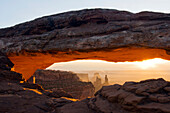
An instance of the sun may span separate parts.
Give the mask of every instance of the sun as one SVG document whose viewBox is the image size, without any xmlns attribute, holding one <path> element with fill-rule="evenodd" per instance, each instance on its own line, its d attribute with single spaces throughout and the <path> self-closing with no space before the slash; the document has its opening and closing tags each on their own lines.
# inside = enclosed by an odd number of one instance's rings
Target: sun
<svg viewBox="0 0 170 113">
<path fill-rule="evenodd" d="M 168 61 L 160 58 L 153 58 L 155 59 L 145 60 L 144 60 L 140 62 L 135 62 L 133 63 L 142 69 L 154 68 L 158 66 L 156 65 L 159 64 L 166 63 Z"/>
</svg>

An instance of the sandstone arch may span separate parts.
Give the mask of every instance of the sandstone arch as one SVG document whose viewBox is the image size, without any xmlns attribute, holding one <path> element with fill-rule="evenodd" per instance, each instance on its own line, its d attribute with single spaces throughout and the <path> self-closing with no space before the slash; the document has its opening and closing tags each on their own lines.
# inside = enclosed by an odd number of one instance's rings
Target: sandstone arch
<svg viewBox="0 0 170 113">
<path fill-rule="evenodd" d="M 10 60 L 15 64 L 14 67 L 15 71 L 22 73 L 25 79 L 27 79 L 31 76 L 32 76 L 34 72 L 38 69 L 44 69 L 56 62 L 64 62 L 79 59 L 97 59 L 111 61 L 115 62 L 134 61 L 138 61 L 148 59 L 157 58 L 170 59 L 170 55 L 167 55 L 165 50 L 159 49 L 155 49 L 137 48 L 121 48 L 117 49 L 116 49 L 108 51 L 102 51 L 84 52 L 75 52 L 69 53 L 61 52 L 53 54 L 47 53 L 27 53 L 23 55 L 13 56 L 9 56 Z"/>
<path fill-rule="evenodd" d="M 37 69 L 43 69 L 47 67 L 56 62 L 60 62 L 73 60 L 78 59 L 98 59 L 116 62 L 123 61 L 134 61 L 155 58 L 161 58 L 165 59 L 170 60 L 170 31 L 170 16 L 169 14 L 150 12 L 143 12 L 135 14 L 129 12 L 107 9 L 93 9 L 89 10 L 74 11 L 55 15 L 40 18 L 29 22 L 24 23 L 8 28 L 0 29 L 0 50 L 8 55 L 10 59 L 15 65 L 15 71 L 22 73 L 27 80 L 33 73 Z"/>
</svg>

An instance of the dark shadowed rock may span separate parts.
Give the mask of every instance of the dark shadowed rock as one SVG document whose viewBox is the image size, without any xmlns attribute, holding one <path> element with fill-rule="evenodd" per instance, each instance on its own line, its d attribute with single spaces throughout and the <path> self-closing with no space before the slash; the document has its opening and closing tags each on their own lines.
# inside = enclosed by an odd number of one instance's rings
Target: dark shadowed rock
<svg viewBox="0 0 170 113">
<path fill-rule="evenodd" d="M 58 51 L 93 50 L 105 48 L 118 48 L 132 45 L 137 47 L 139 46 L 153 48 L 161 48 L 166 50 L 170 49 L 168 44 L 170 35 L 168 31 L 169 31 L 170 27 L 170 15 L 168 14 L 152 12 L 141 12 L 136 14 L 125 11 L 121 11 L 110 9 L 85 9 L 87 10 L 74 11 L 53 15 L 40 18 L 8 28 L 2 29 L 0 31 L 0 49 L 7 53 L 19 53 L 26 50 L 32 52 Z"/>
<path fill-rule="evenodd" d="M 161 113 L 161 112 L 165 113 L 169 113 L 170 111 L 170 97 L 169 93 L 166 89 L 166 87 L 169 87 L 169 82 L 166 81 L 162 79 L 153 79 L 144 81 L 138 82 L 128 82 L 126 83 L 122 86 L 118 85 L 108 86 L 103 87 L 101 90 L 96 93 L 96 98 L 103 98 L 103 100 L 107 100 L 111 105 L 116 103 L 117 104 L 123 109 L 127 111 L 134 112 L 139 112 L 143 113 L 152 112 L 158 111 L 155 113 Z"/>
<path fill-rule="evenodd" d="M 95 111 L 89 108 L 88 103 L 87 102 L 89 101 L 84 100 L 82 101 L 74 102 L 70 104 L 67 104 L 62 107 L 58 109 L 59 113 L 95 113 Z"/>
<path fill-rule="evenodd" d="M 70 95 L 63 91 L 58 90 L 52 91 L 44 90 L 41 86 L 37 84 L 21 83 L 19 82 L 22 81 L 23 81 L 22 76 L 22 75 L 13 71 L 9 71 L 11 70 L 9 69 L 13 67 L 13 63 L 3 54 L 0 54 L 1 55 L 4 57 L 0 57 L 4 59 L 1 61 L 5 61 L 0 63 L 10 68 L 0 68 L 0 113 L 41 113 L 52 112 L 56 112 L 55 109 L 56 104 L 60 105 L 60 107 L 68 103 L 71 103 L 72 101 L 65 99 L 62 104 L 61 101 L 57 101 L 56 99 L 62 97 L 71 97 Z M 51 103 L 51 104 L 48 103 L 52 102 Z"/>
<path fill-rule="evenodd" d="M 53 112 L 57 112 L 55 107 L 60 107 L 64 105 L 72 102 L 72 101 L 65 99 L 61 102 L 62 101 L 57 100 L 57 98 L 64 97 L 71 97 L 70 95 L 63 91 L 58 90 L 56 91 L 52 91 L 44 90 L 40 85 L 34 84 L 24 83 L 20 84 L 17 80 L 17 83 L 14 78 L 10 79 L 6 79 L 6 78 L 0 81 L 0 113 L 23 113 L 40 113 Z M 18 76 L 13 72 L 9 71 L 8 76 Z M 1 78 L 5 77 L 7 76 L 1 76 Z M 4 74 L 6 74 L 5 72 Z"/>
<path fill-rule="evenodd" d="M 22 81 L 23 79 L 21 74 L 20 73 L 12 72 L 14 71 L 2 70 L 0 68 L 0 81 L 5 80 L 13 81 L 18 82 Z"/>
<path fill-rule="evenodd" d="M 135 113 L 154 113 L 152 112 L 159 113 L 169 113 L 170 109 L 169 92 L 167 92 L 166 87 L 169 87 L 169 82 L 166 81 L 162 79 L 150 79 L 152 80 L 147 80 L 139 82 L 126 82 L 123 86 L 119 85 L 105 86 L 95 94 L 95 97 L 88 99 L 83 100 L 81 101 L 73 102 L 69 104 L 65 104 L 64 106 L 56 108 L 59 113 L 86 113 Z M 145 86 L 146 84 L 151 86 L 154 87 L 155 85 L 162 86 L 161 88 L 157 89 L 157 91 L 154 90 L 153 92 L 149 90 L 149 86 L 147 91 L 146 89 L 145 91 L 150 94 L 148 95 L 150 96 L 137 93 L 136 95 L 135 90 L 142 87 L 142 85 Z M 137 89 L 133 89 L 136 85 Z M 163 84 L 165 83 L 166 85 Z M 129 87 L 134 87 L 132 88 Z"/>
<path fill-rule="evenodd" d="M 1 69 L 6 70 L 11 70 L 11 69 L 14 65 L 7 56 L 0 51 L 0 69 L 3 70 Z"/>
<path fill-rule="evenodd" d="M 53 88 L 54 89 L 47 91 L 49 90 L 45 90 L 43 93 L 48 96 L 57 98 L 64 97 L 73 98 L 73 97 L 70 93 L 69 95 L 69 91 L 68 93 L 65 91 L 61 89 Z"/>
<path fill-rule="evenodd" d="M 0 51 L 0 81 L 7 80 L 11 81 L 20 82 L 22 79 L 23 81 L 22 76 L 20 73 L 13 72 L 15 71 L 10 71 L 12 67 L 13 68 L 14 65 L 7 56 Z"/>
<path fill-rule="evenodd" d="M 27 82 L 23 83 L 20 83 L 20 85 L 26 88 L 35 89 L 42 91 L 45 89 L 41 86 L 42 85 L 37 84 L 25 83 Z"/>
<path fill-rule="evenodd" d="M 66 92 L 71 95 L 72 95 L 71 97 L 78 99 L 84 99 L 88 97 L 92 97 L 94 94 L 94 87 L 92 83 L 90 82 L 84 82 L 80 81 L 79 77 L 74 73 L 65 71 L 61 71 L 47 70 L 42 70 L 38 69 L 34 74 L 28 81 L 29 83 L 32 82 L 33 82 L 33 78 L 35 77 L 35 81 L 36 83 L 41 85 L 44 89 L 54 91 L 52 92 L 54 93 L 49 95 L 53 96 L 56 94 L 53 92 L 57 91 L 60 91 L 58 92 L 62 93 L 62 90 Z M 57 98 L 57 95 L 56 96 Z"/>
</svg>

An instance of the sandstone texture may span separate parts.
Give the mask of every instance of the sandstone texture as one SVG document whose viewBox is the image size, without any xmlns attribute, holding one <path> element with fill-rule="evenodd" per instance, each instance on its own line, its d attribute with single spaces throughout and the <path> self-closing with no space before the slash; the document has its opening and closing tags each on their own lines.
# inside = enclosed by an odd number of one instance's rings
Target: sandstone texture
<svg viewBox="0 0 170 113">
<path fill-rule="evenodd" d="M 44 90 L 41 86 L 37 84 L 21 83 L 19 82 L 22 81 L 23 81 L 22 76 L 22 75 L 13 71 L 10 71 L 9 68 L 12 68 L 13 63 L 3 54 L 0 54 L 0 58 L 3 58 L 2 62 L 0 62 L 2 64 L 3 68 L 0 68 L 0 113 L 43 113 L 56 111 L 54 106 L 62 106 L 68 103 L 74 102 L 72 101 L 67 99 L 61 98 L 59 97 L 65 97 L 72 98 L 72 96 L 61 90 L 53 90 L 55 91 Z M 7 68 L 4 68 L 4 66 L 7 66 Z"/>
<path fill-rule="evenodd" d="M 117 48 L 131 46 L 133 45 L 137 47 L 139 46 L 143 47 L 152 48 L 158 48 L 168 50 L 170 50 L 170 36 L 169 32 L 170 28 L 170 14 L 159 13 L 153 12 L 141 12 L 136 14 L 129 12 L 125 11 L 121 11 L 110 9 L 86 9 L 88 10 L 73 11 L 39 18 L 32 21 L 20 24 L 13 27 L 2 29 L 0 31 L 0 48 L 6 53 L 19 53 L 23 50 L 32 52 L 63 51 L 83 51 L 99 49 L 108 48 Z"/>
<path fill-rule="evenodd" d="M 28 80 L 33 73 L 38 69 L 44 69 L 56 62 L 61 62 L 74 60 L 79 59 L 98 59 L 117 62 L 144 60 L 146 59 L 159 58 L 170 60 L 170 14 L 159 13 L 155 12 L 141 12 L 136 14 L 129 12 L 125 11 L 121 11 L 110 9 L 84 9 L 86 10 L 74 11 L 68 12 L 44 17 L 40 18 L 8 28 L 0 29 L 0 50 L 8 55 L 10 59 L 15 65 L 15 71 L 23 74 L 24 78 Z M 22 65 L 25 65 L 24 69 Z"/>
<path fill-rule="evenodd" d="M 13 112 L 20 113 L 60 113 L 154 113 L 170 113 L 170 82 L 166 81 L 162 79 L 152 79 L 139 82 L 127 82 L 122 85 L 114 84 L 116 85 L 106 86 L 102 87 L 95 95 L 93 98 L 89 98 L 79 101 L 74 99 L 70 99 L 71 95 L 64 91 L 60 89 L 46 90 L 41 86 L 37 84 L 25 83 L 19 83 L 22 79 L 17 76 L 22 76 L 22 75 L 12 71 L 8 70 L 1 70 L 0 77 L 0 112 L 5 113 L 15 113 Z M 71 76 L 70 78 L 78 79 L 79 78 Z M 63 96 L 67 96 L 64 99 Z M 49 80 L 51 79 L 47 77 Z"/>
<path fill-rule="evenodd" d="M 170 113 L 170 95 L 169 91 L 165 90 L 169 88 L 170 82 L 168 82 L 162 79 L 150 79 L 152 80 L 147 80 L 139 82 L 127 82 L 123 85 L 122 86 L 117 84 L 109 86 L 105 86 L 95 94 L 95 97 L 81 101 L 76 102 L 72 103 L 62 106 L 59 110 L 64 113 L 79 113 L 77 112 L 85 113 L 89 112 L 90 113 Z"/>
<path fill-rule="evenodd" d="M 0 51 L 0 70 L 11 70 L 11 69 L 14 65 L 5 54 Z"/>
<path fill-rule="evenodd" d="M 63 98 L 63 96 L 70 97 L 73 96 L 60 89 L 46 90 L 38 84 L 24 83 L 19 83 L 25 79 L 29 79 L 37 69 L 44 69 L 56 62 L 69 61 L 79 59 L 98 59 L 112 61 L 116 62 L 121 61 L 133 61 L 154 58 L 161 58 L 170 60 L 170 14 L 151 12 L 142 12 L 134 14 L 129 12 L 107 9 L 89 9 L 85 10 L 68 12 L 50 16 L 43 17 L 29 22 L 24 23 L 8 28 L 0 29 L 0 108 L 0 112 L 5 113 L 15 113 L 13 112 L 22 113 L 69 113 L 170 113 L 170 82 L 160 79 L 155 79 L 138 82 L 127 82 L 122 86 L 117 84 L 109 86 L 105 86 L 98 91 L 93 98 L 89 98 L 79 101 L 68 98 Z M 5 55 L 6 53 L 9 58 Z"/>
<path fill-rule="evenodd" d="M 10 71 L 12 67 L 13 68 L 14 65 L 7 56 L 0 51 L 0 81 L 8 80 L 8 81 L 12 80 L 13 81 L 18 82 L 22 80 L 23 80 L 22 77 L 23 76 L 19 73 L 13 72 L 15 71 Z"/>
<path fill-rule="evenodd" d="M 34 74 L 28 81 L 29 82 L 33 82 L 33 77 L 35 77 L 35 81 L 38 85 L 39 84 L 45 89 L 55 91 L 53 90 L 61 89 L 66 92 L 73 96 L 73 98 L 77 99 L 81 99 L 81 100 L 89 97 L 93 97 L 95 89 L 92 83 L 90 82 L 82 82 L 76 74 L 71 72 L 63 71 L 45 70 L 37 70 Z"/>
</svg>

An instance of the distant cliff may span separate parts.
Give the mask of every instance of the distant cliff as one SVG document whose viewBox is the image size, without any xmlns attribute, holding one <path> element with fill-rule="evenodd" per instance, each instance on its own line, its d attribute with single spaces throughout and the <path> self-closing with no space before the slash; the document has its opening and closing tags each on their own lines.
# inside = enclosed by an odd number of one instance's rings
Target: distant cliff
<svg viewBox="0 0 170 113">
<path fill-rule="evenodd" d="M 28 82 L 32 82 L 34 76 L 35 78 L 35 82 L 38 84 L 42 85 L 44 89 L 52 90 L 58 88 L 58 89 L 62 89 L 73 96 L 73 98 L 80 99 L 84 99 L 88 97 L 92 97 L 94 94 L 94 87 L 92 83 L 90 82 L 84 82 L 80 81 L 79 77 L 74 73 L 65 71 L 61 71 L 47 70 L 41 70 L 39 69 L 34 73 L 33 78 L 32 76 L 28 81 Z"/>
<path fill-rule="evenodd" d="M 82 80 L 80 81 L 89 82 L 89 79 L 88 74 L 84 73 L 77 73 L 76 72 L 77 76 Z"/>
</svg>

